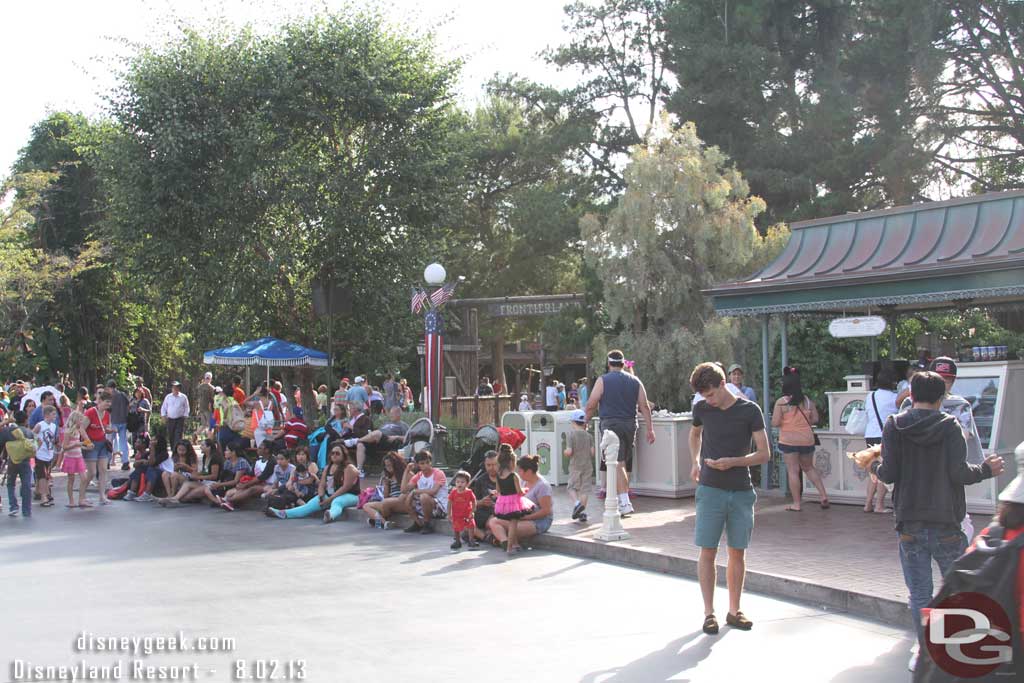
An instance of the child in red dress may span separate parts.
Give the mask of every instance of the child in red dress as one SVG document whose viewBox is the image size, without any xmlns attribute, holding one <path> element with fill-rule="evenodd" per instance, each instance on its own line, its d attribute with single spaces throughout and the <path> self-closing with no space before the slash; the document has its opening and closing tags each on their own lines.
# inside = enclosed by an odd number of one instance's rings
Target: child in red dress
<svg viewBox="0 0 1024 683">
<path fill-rule="evenodd" d="M 455 489 L 449 492 L 448 501 L 449 513 L 454 535 L 454 540 L 450 547 L 454 551 L 460 550 L 462 546 L 462 538 L 466 537 L 467 544 L 471 550 L 479 549 L 479 543 L 474 536 L 475 525 L 474 516 L 476 505 L 476 498 L 472 490 L 468 488 L 471 478 L 468 472 L 461 470 L 454 476 Z"/>
</svg>

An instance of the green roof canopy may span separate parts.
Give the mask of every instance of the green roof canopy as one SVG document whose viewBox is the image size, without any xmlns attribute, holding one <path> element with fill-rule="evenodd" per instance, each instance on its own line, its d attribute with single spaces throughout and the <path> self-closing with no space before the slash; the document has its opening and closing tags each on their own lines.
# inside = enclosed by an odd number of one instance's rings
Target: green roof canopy
<svg viewBox="0 0 1024 683">
<path fill-rule="evenodd" d="M 933 203 L 925 203 L 795 223 L 788 244 L 777 259 L 747 280 L 722 284 L 707 291 L 718 314 L 734 316 L 792 312 L 860 312 L 883 307 L 904 310 L 972 303 L 982 304 L 1024 300 L 1024 191 L 1012 191 Z"/>
</svg>

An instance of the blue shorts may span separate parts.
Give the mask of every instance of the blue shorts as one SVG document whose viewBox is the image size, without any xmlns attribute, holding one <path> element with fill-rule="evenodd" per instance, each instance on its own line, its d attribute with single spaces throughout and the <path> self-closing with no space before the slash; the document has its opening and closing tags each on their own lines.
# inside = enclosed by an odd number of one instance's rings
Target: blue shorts
<svg viewBox="0 0 1024 683">
<path fill-rule="evenodd" d="M 95 444 L 94 449 L 82 450 L 84 461 L 98 461 L 101 457 L 106 459 L 108 466 L 113 457 L 109 445 L 106 441 L 102 441 Z"/>
<path fill-rule="evenodd" d="M 553 521 L 553 516 L 543 518 L 534 520 L 530 520 L 536 528 L 538 535 L 545 533 L 550 529 Z"/>
<path fill-rule="evenodd" d="M 702 548 L 718 548 L 723 530 L 726 532 L 728 548 L 746 549 L 749 544 L 754 526 L 754 506 L 757 497 L 754 489 L 732 491 L 699 484 L 696 493 L 696 522 L 695 529 L 696 545 Z"/>
</svg>

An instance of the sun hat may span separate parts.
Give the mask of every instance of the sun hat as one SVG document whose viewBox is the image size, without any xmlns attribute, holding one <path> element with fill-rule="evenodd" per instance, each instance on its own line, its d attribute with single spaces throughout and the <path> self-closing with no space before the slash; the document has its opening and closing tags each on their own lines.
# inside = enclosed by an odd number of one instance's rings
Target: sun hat
<svg viewBox="0 0 1024 683">
<path fill-rule="evenodd" d="M 1015 448 L 1015 457 L 1018 475 L 1002 490 L 998 496 L 998 501 L 1005 502 L 1024 504 L 1024 441 Z"/>
<path fill-rule="evenodd" d="M 579 409 L 575 410 L 571 416 L 571 421 L 580 424 L 586 424 L 586 416 L 584 410 Z"/>
</svg>

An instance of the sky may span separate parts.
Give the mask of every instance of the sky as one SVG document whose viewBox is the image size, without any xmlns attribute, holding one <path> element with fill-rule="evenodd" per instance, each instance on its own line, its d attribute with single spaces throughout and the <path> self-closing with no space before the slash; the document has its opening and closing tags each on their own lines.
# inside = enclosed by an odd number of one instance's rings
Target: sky
<svg viewBox="0 0 1024 683">
<path fill-rule="evenodd" d="M 292 17 L 355 6 L 379 9 L 395 23 L 416 30 L 435 30 L 443 54 L 466 60 L 459 95 L 467 106 L 480 99 L 483 84 L 496 72 L 516 73 L 556 85 L 567 85 L 572 75 L 557 73 L 536 56 L 543 48 L 563 43 L 563 0 L 361 0 L 354 2 L 335 0 L 103 0 L 94 3 L 79 0 L 12 0 L 3 4 L 4 36 L 0 43 L 0 62 L 3 66 L 3 103 L 0 107 L 0 175 L 6 175 L 29 136 L 32 125 L 54 110 L 80 111 L 91 117 L 103 115 L 103 95 L 114 86 L 117 58 L 130 55 L 132 44 L 156 45 L 172 37 L 180 24 L 200 27 L 226 22 L 266 29 Z"/>
</svg>

